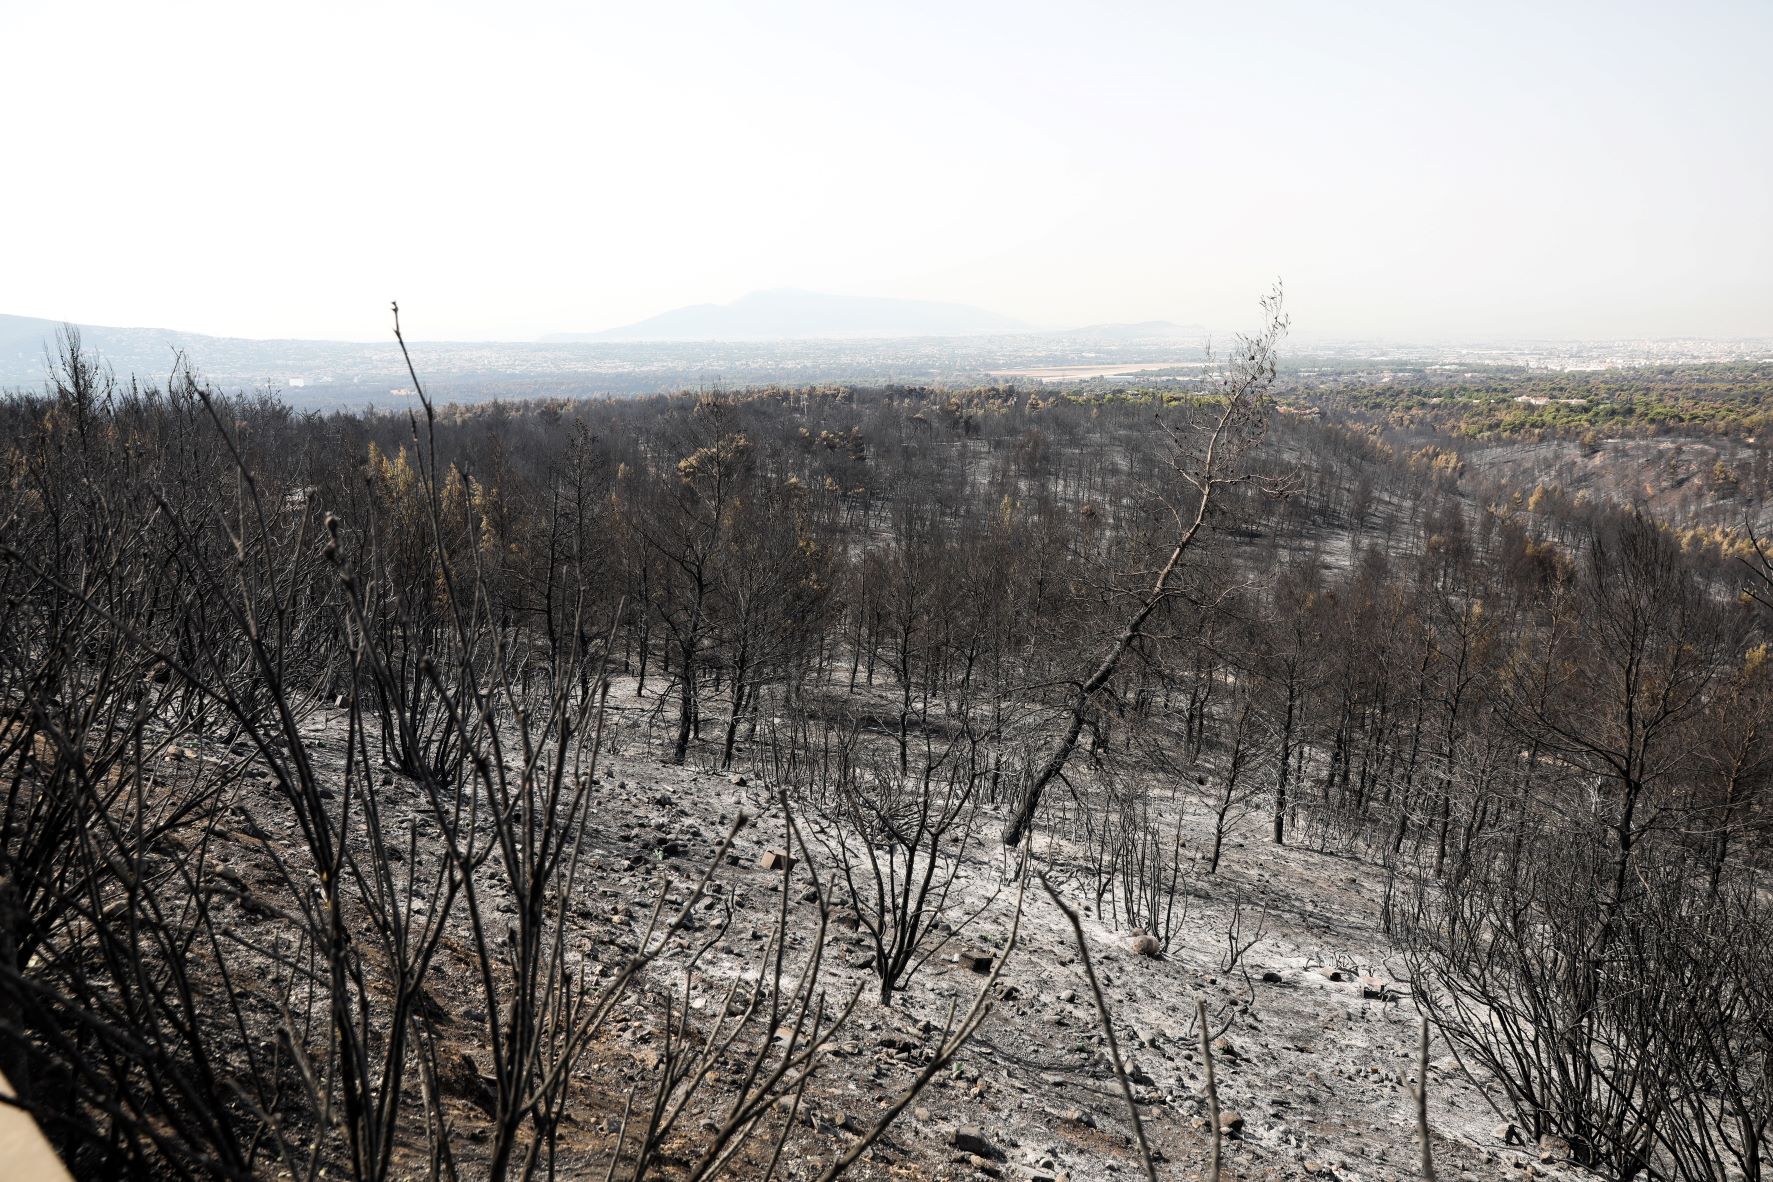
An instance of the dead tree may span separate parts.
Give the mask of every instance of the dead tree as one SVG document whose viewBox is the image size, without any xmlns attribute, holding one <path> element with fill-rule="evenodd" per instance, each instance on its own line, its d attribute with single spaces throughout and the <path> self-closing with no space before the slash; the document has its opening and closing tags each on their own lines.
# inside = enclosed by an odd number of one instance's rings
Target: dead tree
<svg viewBox="0 0 1773 1182">
<path fill-rule="evenodd" d="M 1173 584 L 1189 550 L 1196 544 L 1227 488 L 1259 480 L 1242 462 L 1266 424 L 1269 391 L 1276 376 L 1277 347 L 1288 325 L 1278 288 L 1261 302 L 1268 324 L 1254 336 L 1241 338 L 1219 379 L 1214 398 L 1206 402 L 1207 421 L 1177 429 L 1160 414 L 1157 422 L 1168 438 L 1167 476 L 1175 480 L 1174 493 L 1166 497 L 1164 508 L 1174 525 L 1173 545 L 1147 589 L 1136 597 L 1132 610 L 1090 673 L 1072 686 L 1065 703 L 1064 729 L 1045 760 L 1023 787 L 1002 834 L 1005 845 L 1018 845 L 1030 827 L 1047 787 L 1064 772 L 1101 691 L 1108 685 L 1152 618 L 1177 592 Z"/>
</svg>

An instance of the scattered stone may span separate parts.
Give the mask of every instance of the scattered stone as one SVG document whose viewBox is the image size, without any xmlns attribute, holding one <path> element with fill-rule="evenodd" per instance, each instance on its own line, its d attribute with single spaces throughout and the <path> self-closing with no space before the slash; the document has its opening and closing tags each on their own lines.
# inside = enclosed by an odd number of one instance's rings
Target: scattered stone
<svg viewBox="0 0 1773 1182">
<path fill-rule="evenodd" d="M 1221 1111 L 1219 1122 L 1220 1131 L 1229 1136 L 1238 1136 L 1245 1126 L 1246 1122 L 1242 1114 L 1234 1110 Z"/>
<path fill-rule="evenodd" d="M 996 954 L 988 951 L 980 950 L 970 950 L 960 954 L 959 960 L 962 966 L 976 973 L 989 973 L 995 965 Z"/>
<path fill-rule="evenodd" d="M 1518 1145 L 1524 1143 L 1524 1137 L 1521 1129 L 1511 1122 L 1504 1122 L 1494 1127 L 1493 1136 L 1507 1145 Z"/>
<path fill-rule="evenodd" d="M 957 1126 L 952 1131 L 950 1141 L 955 1148 L 964 1153 L 976 1155 L 987 1155 L 993 1152 L 993 1148 L 978 1126 Z"/>
<path fill-rule="evenodd" d="M 1161 948 L 1157 939 L 1142 930 L 1136 929 L 1129 934 L 1128 941 L 1129 950 L 1142 957 L 1155 958 L 1160 954 Z"/>
<path fill-rule="evenodd" d="M 1572 1147 L 1566 1139 L 1553 1134 L 1544 1134 L 1538 1140 L 1539 1159 L 1543 1164 L 1567 1159 L 1572 1155 Z"/>
<path fill-rule="evenodd" d="M 793 859 L 784 851 L 776 849 L 771 849 L 764 852 L 759 863 L 760 868 L 767 871 L 781 871 L 792 867 Z"/>
</svg>

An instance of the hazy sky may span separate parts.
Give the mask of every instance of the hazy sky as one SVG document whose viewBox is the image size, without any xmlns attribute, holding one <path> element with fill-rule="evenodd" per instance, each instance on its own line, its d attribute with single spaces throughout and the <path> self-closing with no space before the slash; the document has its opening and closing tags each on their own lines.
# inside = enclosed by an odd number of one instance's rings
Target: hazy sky
<svg viewBox="0 0 1773 1182">
<path fill-rule="evenodd" d="M 0 191 L 0 312 L 235 335 L 385 338 L 387 300 L 400 299 L 414 337 L 509 338 L 613 326 L 674 306 L 782 286 L 970 302 L 1045 325 L 1165 318 L 1223 328 L 1248 322 L 1261 289 L 1283 276 L 1297 327 L 1310 335 L 1438 338 L 1651 335 L 1773 336 L 1773 2 L 1456 3 L 1037 3 L 538 3 L 91 3 L 21 0 L 0 12 L 8 161 Z"/>
</svg>

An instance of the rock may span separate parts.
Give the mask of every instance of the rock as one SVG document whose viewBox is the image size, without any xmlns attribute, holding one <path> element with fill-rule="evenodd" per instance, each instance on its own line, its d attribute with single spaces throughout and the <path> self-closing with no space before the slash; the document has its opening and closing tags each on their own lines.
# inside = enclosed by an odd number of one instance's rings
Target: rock
<svg viewBox="0 0 1773 1182">
<path fill-rule="evenodd" d="M 913 1115 L 916 1120 L 921 1123 L 928 1123 L 933 1119 L 933 1115 L 930 1109 L 921 1106 L 913 1109 Z"/>
<path fill-rule="evenodd" d="M 748 785 L 748 780 L 744 775 L 735 773 L 730 777 L 730 781 L 734 786 L 744 787 Z"/>
<path fill-rule="evenodd" d="M 1545 1134 L 1540 1137 L 1538 1143 L 1538 1153 L 1540 1162 L 1546 1163 L 1568 1159 L 1572 1152 L 1572 1147 L 1566 1139 L 1553 1134 Z"/>
<path fill-rule="evenodd" d="M 1136 955 L 1155 959 L 1161 953 L 1161 948 L 1156 938 L 1141 930 L 1136 929 L 1129 934 L 1128 941 L 1129 950 Z"/>
<path fill-rule="evenodd" d="M 1510 1122 L 1504 1122 L 1493 1129 L 1493 1136 L 1507 1145 L 1518 1145 L 1524 1143 L 1524 1137 L 1519 1127 Z"/>
<path fill-rule="evenodd" d="M 978 1126 L 958 1126 L 953 1129 L 949 1141 L 955 1148 L 963 1153 L 978 1155 L 987 1155 L 993 1152 L 993 1148 Z"/>
<path fill-rule="evenodd" d="M 1281 983 L 1283 979 L 1279 973 L 1271 970 L 1262 973 L 1261 979 L 1264 983 L 1273 984 Z"/>
<path fill-rule="evenodd" d="M 791 868 L 793 860 L 785 851 L 774 849 L 764 851 L 759 863 L 760 868 L 769 871 L 779 871 Z"/>
<path fill-rule="evenodd" d="M 975 949 L 961 953 L 959 957 L 959 963 L 964 967 L 976 973 L 989 973 L 995 965 L 996 954 L 988 951 Z"/>
<path fill-rule="evenodd" d="M 463 1052 L 452 1062 L 446 1057 L 440 1062 L 439 1081 L 442 1088 L 449 1093 L 473 1103 L 489 1113 L 493 1111 L 496 1100 L 491 1084 L 480 1072 L 473 1058 Z"/>
<path fill-rule="evenodd" d="M 1382 978 L 1363 974 L 1359 979 L 1361 994 L 1364 999 L 1384 1001 L 1396 996 L 1395 992 L 1389 982 Z"/>
<path fill-rule="evenodd" d="M 1229 1110 L 1220 1112 L 1219 1123 L 1220 1131 L 1229 1136 L 1238 1136 L 1244 1128 L 1246 1121 L 1242 1114 L 1234 1110 Z"/>
<path fill-rule="evenodd" d="M 1062 1121 L 1074 1123 L 1086 1128 L 1095 1128 L 1095 1122 L 1089 1113 L 1079 1108 L 1072 1108 L 1065 1111 L 1062 1115 Z"/>
</svg>

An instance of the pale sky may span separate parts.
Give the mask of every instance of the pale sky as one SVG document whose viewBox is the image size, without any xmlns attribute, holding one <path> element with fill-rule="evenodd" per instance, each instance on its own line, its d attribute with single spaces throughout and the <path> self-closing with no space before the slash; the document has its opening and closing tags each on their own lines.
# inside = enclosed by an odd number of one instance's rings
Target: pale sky
<svg viewBox="0 0 1773 1182">
<path fill-rule="evenodd" d="M 388 299 L 398 298 L 415 338 L 510 339 L 611 327 L 676 306 L 783 286 L 965 302 L 1050 326 L 1162 318 L 1223 328 L 1247 323 L 1272 278 L 1283 277 L 1297 328 L 1312 336 L 1444 340 L 1486 337 L 1773 336 L 1773 2 L 1194 3 L 743 2 L 171 3 L 17 0 L 0 6 L 7 167 L 0 182 L 0 312 L 241 336 L 386 339 Z"/>
</svg>

